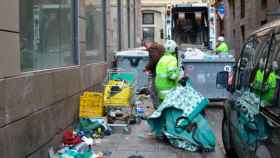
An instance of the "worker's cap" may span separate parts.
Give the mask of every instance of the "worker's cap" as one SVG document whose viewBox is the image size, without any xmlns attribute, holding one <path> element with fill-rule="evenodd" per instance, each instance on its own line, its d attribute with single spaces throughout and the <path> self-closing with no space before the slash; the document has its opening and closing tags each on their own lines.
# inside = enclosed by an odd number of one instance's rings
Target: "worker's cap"
<svg viewBox="0 0 280 158">
<path fill-rule="evenodd" d="M 177 47 L 177 45 L 175 41 L 171 40 L 168 40 L 166 41 L 164 46 L 166 51 L 173 52 L 175 52 Z"/>
<path fill-rule="evenodd" d="M 223 36 L 219 36 L 221 37 L 218 37 L 218 41 L 220 42 L 224 42 L 225 40 Z"/>
</svg>

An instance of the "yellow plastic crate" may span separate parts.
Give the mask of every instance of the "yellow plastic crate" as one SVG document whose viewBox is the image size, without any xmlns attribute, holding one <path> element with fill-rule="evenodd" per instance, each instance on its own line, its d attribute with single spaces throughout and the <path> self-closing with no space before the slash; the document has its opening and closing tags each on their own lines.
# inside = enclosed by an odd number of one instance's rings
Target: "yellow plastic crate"
<svg viewBox="0 0 280 158">
<path fill-rule="evenodd" d="M 89 118 L 100 117 L 104 116 L 103 96 L 103 94 L 102 93 L 90 92 L 84 92 L 84 93 L 80 98 L 80 111 L 79 116 L 82 118 Z"/>
<path fill-rule="evenodd" d="M 104 105 L 107 106 L 130 106 L 130 104 L 132 93 L 132 87 L 128 84 L 122 81 L 119 81 L 111 80 L 105 85 L 104 94 Z M 116 88 L 116 86 L 120 87 L 120 90 L 118 92 L 111 96 L 111 93 L 112 89 L 115 85 Z"/>
</svg>

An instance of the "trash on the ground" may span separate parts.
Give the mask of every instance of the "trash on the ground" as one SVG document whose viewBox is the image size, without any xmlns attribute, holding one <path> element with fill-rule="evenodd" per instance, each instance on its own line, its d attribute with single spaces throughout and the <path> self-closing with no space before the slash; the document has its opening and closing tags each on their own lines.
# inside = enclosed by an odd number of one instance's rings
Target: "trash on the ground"
<svg viewBox="0 0 280 158">
<path fill-rule="evenodd" d="M 81 143 L 77 145 L 76 146 L 71 148 L 72 147 L 65 147 L 61 149 L 55 154 L 54 153 L 53 149 L 52 147 L 49 151 L 49 157 L 52 158 L 96 158 L 97 155 L 91 150 L 89 146 L 88 147 L 85 143 Z"/>
<path fill-rule="evenodd" d="M 86 144 L 88 143 L 82 142 L 73 147 L 73 149 L 79 152 L 83 152 L 90 149 L 90 145 Z"/>
<path fill-rule="evenodd" d="M 138 95 L 144 95 L 148 96 L 150 93 L 149 89 L 145 87 L 146 88 L 141 88 L 138 93 Z"/>
<path fill-rule="evenodd" d="M 143 156 L 139 155 L 132 155 L 127 158 L 145 158 Z"/>
<path fill-rule="evenodd" d="M 187 83 L 185 87 L 181 86 L 173 90 L 167 95 L 165 99 L 155 112 L 149 117 L 148 122 L 150 127 L 157 137 L 165 137 L 168 139 L 169 143 L 176 147 L 181 148 L 185 150 L 192 151 L 214 151 L 216 143 L 216 138 L 214 133 L 210 127 L 206 119 L 200 114 L 203 109 L 208 105 L 208 100 L 195 90 L 192 87 L 190 83 Z"/>
<path fill-rule="evenodd" d="M 97 155 L 93 158 L 104 158 L 104 154 L 103 153 L 100 153 L 96 154 Z"/>
<path fill-rule="evenodd" d="M 101 144 L 101 138 L 102 138 L 106 135 L 110 135 L 112 131 L 108 125 L 107 126 L 107 122 L 106 118 L 100 117 L 96 117 L 98 118 L 80 118 L 80 121 L 76 129 L 71 131 L 65 131 L 63 134 L 63 144 L 57 152 L 58 153 L 54 154 L 54 151 L 50 149 L 49 154 L 51 158 L 104 158 L 104 155 L 101 153 L 97 154 L 94 152 L 92 147 L 97 144 Z"/>
<path fill-rule="evenodd" d="M 73 133 L 73 131 L 65 131 L 63 134 L 63 143 L 66 145 L 76 145 L 80 143 L 81 143 L 81 138 Z"/>
<path fill-rule="evenodd" d="M 56 158 L 56 157 L 53 147 L 50 147 L 50 149 L 48 151 L 49 158 Z"/>
<path fill-rule="evenodd" d="M 136 115 L 135 113 L 136 117 L 137 117 L 142 119 L 144 116 L 145 110 L 144 105 L 142 101 L 137 100 L 136 103 L 136 107 L 135 111 Z"/>
<path fill-rule="evenodd" d="M 106 122 L 105 118 L 80 118 L 79 128 L 76 130 L 78 134 L 78 135 L 83 136 L 90 136 L 95 138 L 99 138 L 104 136 L 106 132 L 106 135 L 110 135 L 111 134 L 111 130 L 109 126 L 107 124 L 107 120 Z"/>
<path fill-rule="evenodd" d="M 156 139 L 156 136 L 152 133 L 141 133 L 137 135 L 137 138 L 142 139 Z"/>
<path fill-rule="evenodd" d="M 97 144 L 101 144 L 101 139 L 96 139 L 95 142 Z"/>
<path fill-rule="evenodd" d="M 142 120 L 146 120 L 154 111 L 154 109 L 150 99 L 150 97 L 142 96 L 137 96 L 136 105 L 136 116 L 137 114 L 139 119 L 139 115 Z"/>
<path fill-rule="evenodd" d="M 94 140 L 92 138 L 88 138 L 84 136 L 80 139 L 88 145 L 94 145 Z"/>
<path fill-rule="evenodd" d="M 52 158 L 104 158 L 104 154 L 103 153 L 99 153 L 97 154 L 93 151 L 92 147 L 94 144 L 94 140 L 91 138 L 90 138 L 83 136 L 80 143 L 68 145 L 71 143 L 65 144 L 65 146 L 58 150 L 56 154 L 55 155 L 52 147 L 49 151 L 49 157 Z M 65 133 L 67 139 L 70 136 L 74 138 L 75 137 L 79 137 L 72 134 L 74 133 L 69 131 Z M 96 144 L 101 143 L 101 139 L 96 139 Z"/>
<path fill-rule="evenodd" d="M 104 157 L 108 157 L 112 155 L 112 152 L 110 151 L 102 151 Z"/>
</svg>

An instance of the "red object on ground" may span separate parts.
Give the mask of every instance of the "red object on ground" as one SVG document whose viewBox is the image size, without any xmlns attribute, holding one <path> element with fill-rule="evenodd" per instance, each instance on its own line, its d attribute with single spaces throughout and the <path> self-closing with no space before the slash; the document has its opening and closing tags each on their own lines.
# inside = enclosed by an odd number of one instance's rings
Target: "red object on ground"
<svg viewBox="0 0 280 158">
<path fill-rule="evenodd" d="M 81 143 L 81 138 L 78 136 L 74 135 L 72 131 L 66 131 L 65 133 L 64 131 L 63 138 L 63 143 L 66 145 L 76 145 L 80 143 Z"/>
</svg>

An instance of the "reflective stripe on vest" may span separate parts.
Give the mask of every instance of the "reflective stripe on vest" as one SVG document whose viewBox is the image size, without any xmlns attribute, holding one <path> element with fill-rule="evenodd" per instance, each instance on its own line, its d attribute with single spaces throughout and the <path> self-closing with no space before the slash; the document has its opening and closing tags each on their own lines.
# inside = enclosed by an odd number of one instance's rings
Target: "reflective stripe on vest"
<svg viewBox="0 0 280 158">
<path fill-rule="evenodd" d="M 163 90 L 159 91 L 160 95 L 159 93 L 160 98 L 164 97 L 172 90 Z"/>
</svg>

